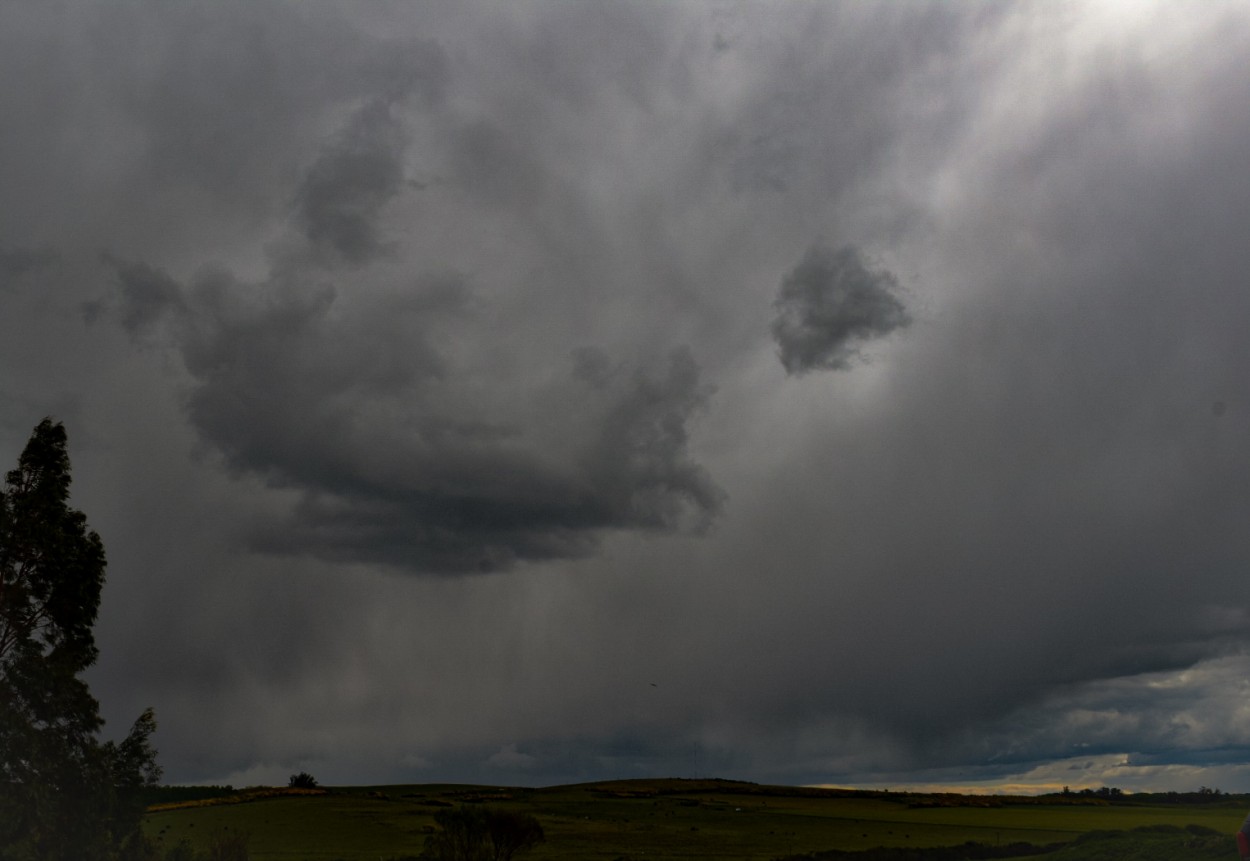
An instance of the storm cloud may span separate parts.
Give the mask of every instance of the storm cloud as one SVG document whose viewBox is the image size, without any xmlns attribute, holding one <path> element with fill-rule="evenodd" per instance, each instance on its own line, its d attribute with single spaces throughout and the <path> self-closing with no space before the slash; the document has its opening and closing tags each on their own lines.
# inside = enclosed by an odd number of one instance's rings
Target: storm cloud
<svg viewBox="0 0 1250 861">
<path fill-rule="evenodd" d="M 1250 653 L 1250 604 L 1242 596 L 1250 549 L 1247 244 L 1250 16 L 1243 4 L 958 3 L 509 4 L 136 3 L 102 12 L 89 4 L 7 5 L 0 13 L 0 300 L 0 445 L 13 457 L 45 414 L 67 423 L 76 499 L 110 553 L 92 685 L 117 723 L 155 706 L 166 775 L 174 781 L 263 782 L 308 769 L 324 783 L 441 780 L 539 783 L 660 773 L 890 786 L 939 783 L 1250 789 L 1250 731 L 1240 704 Z"/>
<path fill-rule="evenodd" d="M 380 224 L 385 204 L 402 192 L 405 139 L 388 102 L 374 99 L 355 112 L 308 168 L 297 189 L 288 240 L 280 241 L 265 279 L 247 283 L 220 265 L 203 266 L 184 284 L 148 263 L 110 259 L 115 291 L 100 301 L 138 345 L 165 347 L 180 357 L 193 382 L 185 397 L 185 411 L 202 438 L 235 472 L 297 494 L 288 516 L 256 524 L 249 543 L 260 551 L 371 563 L 422 573 L 489 572 L 517 563 L 587 555 L 605 530 L 702 531 L 715 518 L 725 494 L 689 455 L 687 424 L 702 411 L 711 392 L 688 348 L 674 347 L 667 357 L 617 364 L 599 348 L 585 347 L 545 357 L 566 367 L 537 380 L 514 366 L 482 368 L 473 354 L 455 357 L 440 342 L 488 340 L 489 311 L 463 275 L 416 272 L 396 287 L 368 266 L 385 253 Z"/>
<path fill-rule="evenodd" d="M 774 303 L 777 314 L 771 330 L 779 348 L 779 357 L 788 374 L 799 375 L 815 370 L 847 370 L 860 356 L 860 345 L 910 324 L 910 318 L 897 294 L 897 280 L 888 271 L 870 271 L 856 246 L 844 246 L 834 251 L 819 245 L 809 249 L 803 259 L 784 279 Z"/>
<path fill-rule="evenodd" d="M 241 283 L 225 270 L 206 270 L 185 286 L 144 264 L 117 262 L 118 320 L 142 344 L 160 327 L 195 382 L 186 397 L 186 413 L 202 437 L 237 474 L 254 474 L 271 486 L 299 494 L 289 516 L 262 524 L 252 532 L 252 545 L 265 551 L 380 564 L 417 572 L 454 573 L 505 569 L 518 562 L 577 556 L 593 551 L 598 534 L 607 530 L 703 530 L 718 512 L 724 494 L 688 453 L 686 425 L 702 411 L 711 392 L 688 350 L 676 349 L 667 357 L 586 381 L 587 351 L 569 356 L 564 377 L 536 383 L 514 377 L 484 376 L 446 360 L 433 345 L 432 329 L 447 324 L 471 327 L 468 290 L 456 279 L 437 279 L 359 307 L 328 284 L 312 290 L 284 275 L 262 284 Z M 503 388 L 513 389 L 514 399 L 494 396 Z"/>
<path fill-rule="evenodd" d="M 382 207 L 399 193 L 404 179 L 402 157 L 404 147 L 403 132 L 393 117 L 391 105 L 382 100 L 375 100 L 362 107 L 333 145 L 324 152 L 307 172 L 297 192 L 296 207 L 299 225 L 308 239 L 315 247 L 333 252 L 348 263 L 361 264 L 380 250 L 383 241 L 378 235 L 378 216 Z"/>
</svg>

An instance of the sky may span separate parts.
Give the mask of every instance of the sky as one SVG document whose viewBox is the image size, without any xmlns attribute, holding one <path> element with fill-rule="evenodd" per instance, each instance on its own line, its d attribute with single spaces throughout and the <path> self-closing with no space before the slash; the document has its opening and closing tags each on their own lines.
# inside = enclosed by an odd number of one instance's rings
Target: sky
<svg viewBox="0 0 1250 861">
<path fill-rule="evenodd" d="M 90 681 L 114 738 L 151 705 L 166 781 L 256 785 L 307 770 L 327 785 L 458 781 L 527 786 L 658 775 L 843 786 L 1250 791 L 1250 289 L 1250 5 L 1231 2 L 490 2 L 63 1 L 0 6 L 0 455 L 10 466 L 45 415 L 65 423 L 73 466 L 73 497 L 110 556 Z"/>
</svg>

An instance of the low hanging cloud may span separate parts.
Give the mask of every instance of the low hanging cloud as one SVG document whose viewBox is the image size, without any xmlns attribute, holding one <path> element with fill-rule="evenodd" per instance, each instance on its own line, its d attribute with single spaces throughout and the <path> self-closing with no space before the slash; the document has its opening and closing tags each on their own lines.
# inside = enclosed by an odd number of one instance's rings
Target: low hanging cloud
<svg viewBox="0 0 1250 861">
<path fill-rule="evenodd" d="M 462 283 L 432 277 L 406 291 L 359 300 L 328 285 L 315 289 L 279 273 L 263 284 L 243 283 L 225 270 L 206 270 L 185 285 L 149 264 L 113 261 L 119 321 L 137 343 L 166 345 L 179 355 L 194 381 L 184 406 L 195 428 L 237 474 L 260 476 L 269 486 L 297 491 L 300 499 L 288 516 L 261 525 L 252 536 L 255 550 L 379 564 L 426 574 L 503 570 L 519 561 L 575 557 L 592 553 L 603 531 L 697 532 L 711 524 L 724 495 L 688 452 L 687 425 L 711 395 L 689 350 L 675 349 L 665 360 L 617 365 L 594 347 L 558 358 L 565 370 L 538 377 L 487 375 L 444 357 L 434 345 L 441 325 L 467 336 L 474 328 Z M 515 398 L 515 390 L 529 387 L 528 397 Z M 588 365 L 607 370 L 591 377 Z"/>
<path fill-rule="evenodd" d="M 382 242 L 385 204 L 403 192 L 403 136 L 386 101 L 378 100 L 357 111 L 306 172 L 290 215 L 291 241 L 274 259 L 265 278 L 247 282 L 225 267 L 206 267 L 184 281 L 146 262 L 106 258 L 113 275 L 112 315 L 137 344 L 174 351 L 193 379 L 184 407 L 199 435 L 236 472 L 297 495 L 287 514 L 254 527 L 252 549 L 338 561 L 373 563 L 422 574 L 504 570 L 519 562 L 585 556 L 605 531 L 699 532 L 712 523 L 724 494 L 689 453 L 687 426 L 712 395 L 688 349 L 674 349 L 666 357 L 618 362 L 597 347 L 566 348 L 542 342 L 523 343 L 515 352 L 494 345 L 495 311 L 459 274 L 395 275 Z"/>
<path fill-rule="evenodd" d="M 910 316 L 897 296 L 898 282 L 890 272 L 869 270 L 858 249 L 851 244 L 834 251 L 817 244 L 810 248 L 802 261 L 785 277 L 774 304 L 777 314 L 771 328 L 779 349 L 779 357 L 788 374 L 799 375 L 818 370 L 847 370 L 860 357 L 860 345 L 910 324 Z"/>
</svg>

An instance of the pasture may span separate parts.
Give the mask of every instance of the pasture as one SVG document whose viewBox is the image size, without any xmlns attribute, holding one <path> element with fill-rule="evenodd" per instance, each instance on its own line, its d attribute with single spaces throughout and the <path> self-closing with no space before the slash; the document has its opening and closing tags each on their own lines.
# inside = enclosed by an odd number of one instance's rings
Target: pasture
<svg viewBox="0 0 1250 861">
<path fill-rule="evenodd" d="M 479 804 L 533 814 L 543 826 L 547 840 L 523 857 L 539 861 L 562 859 L 760 859 L 833 850 L 859 851 L 882 847 L 918 849 L 976 843 L 988 846 L 1073 844 L 1053 858 L 1122 857 L 1075 840 L 1093 832 L 1154 828 L 1154 838 L 1172 837 L 1162 853 L 1176 861 L 1211 857 L 1227 842 L 1227 858 L 1235 858 L 1232 835 L 1245 815 L 1246 798 L 1227 796 L 1215 803 L 1193 804 L 1116 802 L 1061 803 L 1059 799 L 1011 799 L 971 796 L 929 796 L 773 787 L 727 781 L 673 779 L 611 782 L 544 788 L 506 788 L 451 785 L 423 785 L 333 788 L 321 794 L 275 795 L 247 800 L 246 794 L 148 813 L 145 832 L 166 849 L 184 840 L 194 846 L 206 846 L 215 835 L 246 834 L 253 861 L 372 861 L 419 856 L 438 810 L 457 804 Z M 1212 829 L 1201 849 L 1186 857 L 1186 847 L 1202 844 L 1175 830 L 1191 826 L 1193 832 Z M 1142 858 L 1156 853 L 1141 851 L 1122 856 Z M 1117 834 L 1120 843 L 1141 838 Z"/>
</svg>

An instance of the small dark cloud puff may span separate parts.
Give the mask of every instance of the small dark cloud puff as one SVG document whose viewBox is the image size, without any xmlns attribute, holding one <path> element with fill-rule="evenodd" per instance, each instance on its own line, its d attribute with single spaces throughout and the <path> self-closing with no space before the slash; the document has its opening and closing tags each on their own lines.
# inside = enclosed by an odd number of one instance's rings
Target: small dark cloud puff
<svg viewBox="0 0 1250 861">
<path fill-rule="evenodd" d="M 908 325 L 911 318 L 897 296 L 898 282 L 889 271 L 874 271 L 867 266 L 859 250 L 851 244 L 834 251 L 817 244 L 810 248 L 801 262 L 785 277 L 774 304 L 777 314 L 771 330 L 779 348 L 779 357 L 788 374 L 800 375 L 817 370 L 847 370 L 859 356 L 859 345 Z"/>
</svg>

